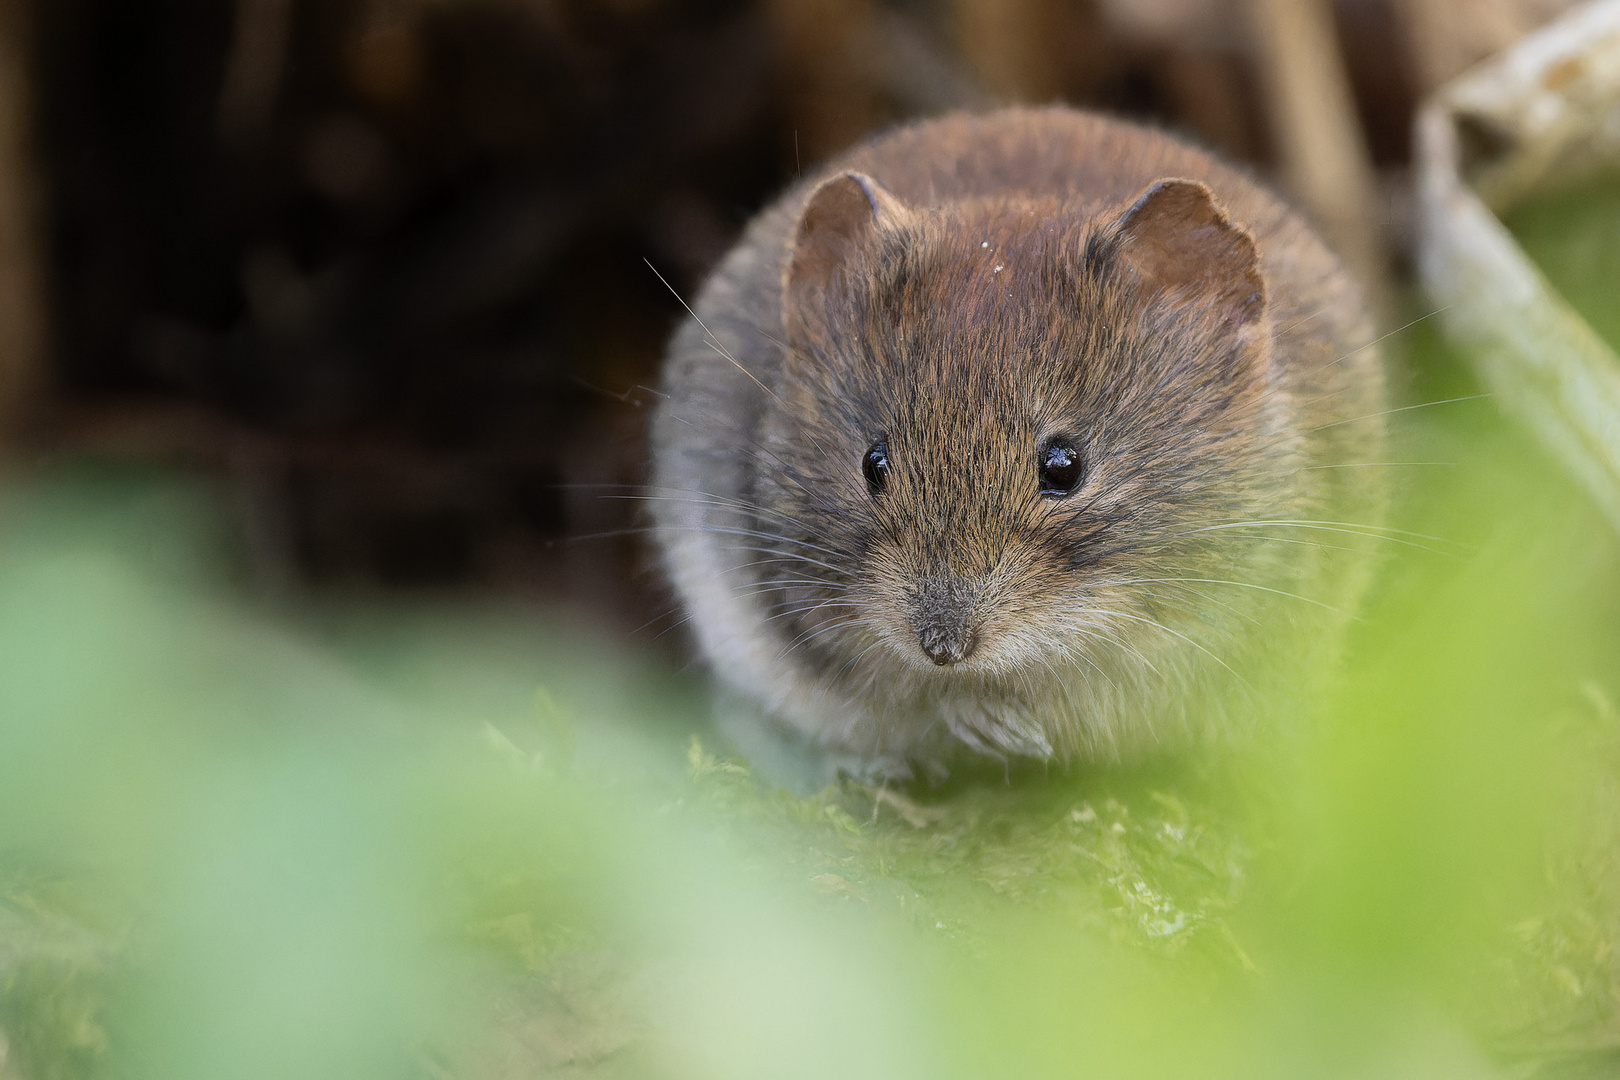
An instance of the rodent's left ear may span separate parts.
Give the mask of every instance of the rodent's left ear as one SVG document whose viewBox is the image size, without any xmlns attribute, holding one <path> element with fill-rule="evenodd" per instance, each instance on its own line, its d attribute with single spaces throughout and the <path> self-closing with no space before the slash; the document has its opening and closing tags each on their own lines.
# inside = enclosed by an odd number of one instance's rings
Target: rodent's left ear
<svg viewBox="0 0 1620 1080">
<path fill-rule="evenodd" d="M 1196 179 L 1162 179 L 1149 186 L 1119 218 L 1114 227 L 1122 262 L 1138 276 L 1150 294 L 1171 289 L 1209 298 L 1230 327 L 1241 327 L 1257 321 L 1266 313 L 1266 288 L 1254 239 L 1249 231 L 1232 221 L 1206 185 Z"/>
<path fill-rule="evenodd" d="M 859 172 L 846 172 L 826 180 L 810 194 L 793 233 L 792 248 L 784 271 L 783 300 L 785 325 L 791 329 L 824 310 L 828 288 L 837 273 L 860 247 L 869 241 L 880 229 L 895 227 L 911 215 L 905 206 L 872 178 Z"/>
</svg>

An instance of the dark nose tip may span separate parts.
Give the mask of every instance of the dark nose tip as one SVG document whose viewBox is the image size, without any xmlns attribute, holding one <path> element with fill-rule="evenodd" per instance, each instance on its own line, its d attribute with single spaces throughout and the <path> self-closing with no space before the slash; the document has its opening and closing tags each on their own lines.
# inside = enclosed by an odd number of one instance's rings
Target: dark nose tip
<svg viewBox="0 0 1620 1080">
<path fill-rule="evenodd" d="M 953 628 L 949 629 L 930 627 L 922 630 L 918 633 L 921 648 L 934 664 L 944 666 L 961 662 L 972 654 L 976 646 L 976 635 L 970 630 L 963 628 Z"/>
</svg>

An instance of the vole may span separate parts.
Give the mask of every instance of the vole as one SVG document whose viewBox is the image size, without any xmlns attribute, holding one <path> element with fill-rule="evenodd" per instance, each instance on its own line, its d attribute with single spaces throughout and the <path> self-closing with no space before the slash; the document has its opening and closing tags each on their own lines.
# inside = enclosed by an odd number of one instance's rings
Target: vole
<svg viewBox="0 0 1620 1080">
<path fill-rule="evenodd" d="M 1261 687 L 1288 688 L 1311 653 L 1330 647 L 1360 593 L 1383 499 L 1377 468 L 1383 439 L 1384 379 L 1356 283 L 1298 215 L 1242 172 L 1160 131 L 1057 106 L 949 116 L 883 133 L 826 164 L 762 211 L 707 283 L 671 343 L 651 439 L 655 473 L 649 493 L 662 560 L 702 652 L 733 700 L 807 745 L 886 777 L 941 769 L 960 756 L 1109 760 L 1245 729 Z"/>
</svg>

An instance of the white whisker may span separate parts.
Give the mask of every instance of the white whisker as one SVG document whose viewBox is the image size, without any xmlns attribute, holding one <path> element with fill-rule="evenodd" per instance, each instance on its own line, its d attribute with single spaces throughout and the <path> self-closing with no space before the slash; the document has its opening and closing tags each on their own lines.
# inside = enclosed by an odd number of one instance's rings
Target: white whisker
<svg viewBox="0 0 1620 1080">
<path fill-rule="evenodd" d="M 1313 433 L 1352 423 L 1435 406 L 1483 399 L 1495 396 L 1487 393 L 1433 401 L 1395 408 L 1350 418 L 1306 429 L 1307 433 Z"/>
<path fill-rule="evenodd" d="M 1341 609 L 1317 600 L 1287 591 L 1253 583 L 1236 581 L 1227 579 L 1199 578 L 1143 578 L 1135 580 L 1145 583 L 1160 582 L 1186 582 L 1227 585 L 1258 590 L 1302 601 L 1339 614 L 1345 614 Z"/>
<path fill-rule="evenodd" d="M 1187 643 L 1205 654 L 1239 680 L 1243 685 L 1248 686 L 1247 681 L 1218 656 L 1200 643 L 1184 634 L 1156 620 L 1142 616 L 1138 616 L 1118 611 L 1101 612 L 1108 617 L 1123 618 L 1146 623 Z"/>
</svg>

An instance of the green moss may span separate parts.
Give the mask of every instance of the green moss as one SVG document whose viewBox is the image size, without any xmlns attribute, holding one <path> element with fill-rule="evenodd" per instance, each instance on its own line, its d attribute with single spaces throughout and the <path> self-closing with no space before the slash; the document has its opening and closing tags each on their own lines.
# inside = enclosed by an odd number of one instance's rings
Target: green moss
<svg viewBox="0 0 1620 1080">
<path fill-rule="evenodd" d="M 1174 953 L 1197 941 L 1213 941 L 1233 959 L 1242 957 L 1224 917 L 1241 898 L 1250 848 L 1237 825 L 1194 795 L 1170 793 L 1129 775 L 1098 773 L 1077 777 L 1020 776 L 1016 783 L 968 782 L 931 797 L 897 787 L 880 787 L 849 780 L 808 799 L 757 783 L 741 759 L 718 759 L 693 735 L 688 756 L 694 787 L 716 826 L 737 834 L 733 846 L 746 857 L 771 864 L 785 881 L 833 898 L 892 910 L 914 924 L 972 941 L 1009 905 L 1058 914 L 1076 928 Z"/>
</svg>

